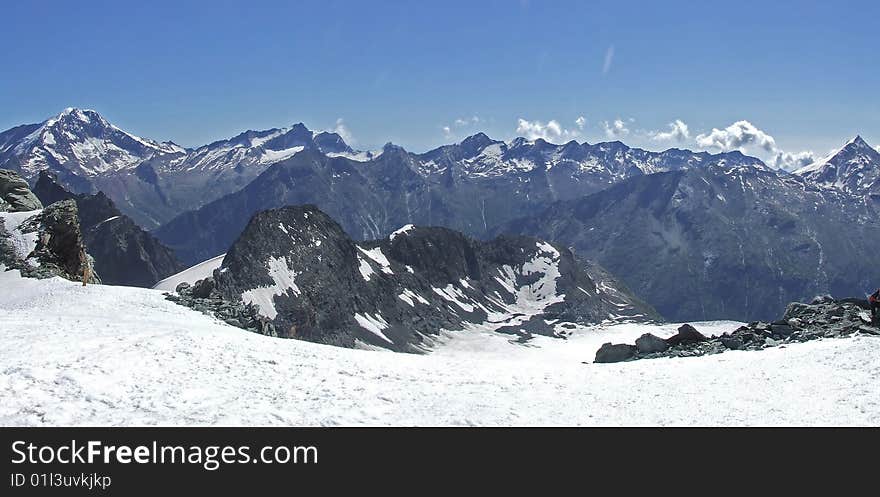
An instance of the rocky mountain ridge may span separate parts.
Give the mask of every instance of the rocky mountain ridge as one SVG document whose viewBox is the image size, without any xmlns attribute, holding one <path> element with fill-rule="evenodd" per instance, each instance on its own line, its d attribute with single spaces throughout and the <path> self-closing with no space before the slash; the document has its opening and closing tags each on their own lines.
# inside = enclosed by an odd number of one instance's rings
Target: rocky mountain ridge
<svg viewBox="0 0 880 497">
<path fill-rule="evenodd" d="M 598 268 L 580 263 L 567 249 L 529 237 L 504 237 L 483 243 L 446 228 L 405 227 L 378 241 L 354 242 L 333 219 L 312 205 L 262 211 L 253 217 L 211 278 L 180 286 L 171 298 L 250 329 L 281 337 L 296 338 L 349 347 L 360 346 L 386 348 L 397 351 L 422 352 L 430 348 L 444 330 L 478 329 L 508 334 L 518 340 L 527 340 L 533 333 L 563 338 L 578 324 L 627 319 L 640 320 L 660 319 L 658 315 Z"/>
<path fill-rule="evenodd" d="M 625 180 L 604 191 L 576 200 L 556 202 L 540 213 L 511 222 L 495 232 L 527 234 L 569 245 L 581 256 L 599 262 L 671 321 L 730 319 L 745 321 L 771 318 L 783 311 L 789 302 L 806 300 L 812 295 L 829 293 L 838 296 L 870 293 L 880 279 L 880 268 L 874 263 L 876 248 L 880 243 L 880 206 L 872 199 L 816 187 L 800 177 L 744 166 L 714 166 L 636 177 Z"/>
<path fill-rule="evenodd" d="M 476 196 L 484 201 L 470 206 L 474 214 L 452 228 L 473 227 L 468 232 L 475 235 L 482 219 L 484 231 L 494 216 L 503 215 L 508 206 L 493 206 L 493 194 L 516 195 L 526 203 L 519 211 L 534 204 L 588 194 L 633 175 L 695 167 L 718 161 L 764 166 L 759 160 L 734 152 L 714 155 L 673 149 L 658 153 L 628 147 L 620 142 L 591 144 L 574 142 L 558 145 L 541 140 L 519 138 L 504 143 L 479 133 L 457 143 L 416 155 L 390 143 L 378 152 L 355 151 L 335 132 L 313 132 L 300 123 L 287 128 L 247 132 L 194 149 L 184 149 L 171 142 L 160 143 L 124 132 L 93 111 L 70 108 L 40 124 L 19 126 L 0 134 L 0 166 L 16 170 L 33 184 L 40 169 L 51 169 L 64 187 L 75 193 L 105 192 L 131 219 L 151 230 L 190 210 L 194 210 L 245 187 L 272 165 L 290 158 L 306 149 L 314 150 L 327 157 L 350 159 L 349 169 L 357 169 L 361 175 L 371 176 L 374 184 L 392 178 L 412 176 L 406 195 L 429 191 L 435 196 L 442 196 L 445 205 Z M 366 238 L 384 235 L 380 221 L 360 227 Z M 340 184 L 332 177 L 325 179 L 331 191 Z M 360 192 L 362 196 L 383 194 L 382 190 Z M 308 198 L 300 198 L 295 204 L 308 202 Z M 330 209 L 320 201 L 319 207 Z"/>
</svg>

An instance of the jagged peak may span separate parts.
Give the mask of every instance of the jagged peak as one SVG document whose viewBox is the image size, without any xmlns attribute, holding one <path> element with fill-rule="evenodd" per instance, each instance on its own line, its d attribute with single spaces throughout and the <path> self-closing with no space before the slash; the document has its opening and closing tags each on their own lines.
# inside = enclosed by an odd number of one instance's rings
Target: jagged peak
<svg viewBox="0 0 880 497">
<path fill-rule="evenodd" d="M 863 139 L 860 135 L 857 135 L 847 143 L 847 145 L 851 145 L 866 146 L 868 145 Z"/>
<path fill-rule="evenodd" d="M 384 145 L 382 149 L 383 153 L 388 152 L 404 152 L 405 154 L 406 150 L 401 146 L 395 144 L 389 141 Z"/>
<path fill-rule="evenodd" d="M 804 167 L 795 171 L 794 174 L 799 175 L 805 175 L 818 172 L 826 168 L 827 165 L 835 163 L 842 160 L 848 160 L 849 154 L 866 154 L 869 156 L 880 156 L 879 152 L 868 145 L 860 135 L 857 135 L 850 140 L 842 147 Z"/>
<path fill-rule="evenodd" d="M 524 137 L 519 136 L 513 139 L 509 144 L 509 148 L 515 148 L 534 144 L 534 141 L 531 141 Z"/>
<path fill-rule="evenodd" d="M 495 142 L 488 135 L 483 132 L 479 132 L 469 136 L 460 142 L 461 145 L 478 144 L 487 144 Z"/>
<path fill-rule="evenodd" d="M 91 109 L 82 109 L 75 107 L 67 107 L 60 113 L 44 121 L 44 127 L 52 127 L 59 123 L 64 123 L 77 122 L 87 124 L 97 123 L 102 126 L 108 127 L 112 125 L 96 111 Z"/>
</svg>

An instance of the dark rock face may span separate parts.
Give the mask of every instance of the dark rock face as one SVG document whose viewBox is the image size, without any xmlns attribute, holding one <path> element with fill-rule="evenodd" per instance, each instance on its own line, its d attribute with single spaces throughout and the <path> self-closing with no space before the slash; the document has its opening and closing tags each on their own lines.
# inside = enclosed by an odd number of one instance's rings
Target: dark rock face
<svg viewBox="0 0 880 497">
<path fill-rule="evenodd" d="M 638 351 L 637 347 L 631 345 L 606 343 L 597 351 L 594 363 L 613 363 L 626 361 L 635 358 Z"/>
<path fill-rule="evenodd" d="M 716 164 L 701 168 L 635 177 L 578 200 L 558 202 L 541 213 L 517 220 L 499 229 L 497 233 L 518 233 L 557 241 L 572 247 L 584 258 L 598 261 L 671 321 L 726 319 L 743 321 L 768 320 L 782 313 L 789 302 L 807 300 L 818 294 L 849 295 L 865 293 L 880 281 L 880 266 L 874 262 L 880 241 L 880 205 L 836 191 L 813 188 L 798 177 L 756 168 Z"/>
<path fill-rule="evenodd" d="M 11 269 L 18 269 L 25 277 L 46 278 L 58 276 L 80 282 L 85 277 L 88 283 L 101 283 L 100 279 L 93 268 L 93 260 L 87 252 L 82 239 L 76 205 L 73 201 L 67 200 L 52 204 L 36 214 L 23 221 L 16 229 L 25 234 L 34 234 L 36 241 L 35 248 L 28 254 L 18 254 L 11 244 L 9 230 L 0 218 L 0 263 Z"/>
<path fill-rule="evenodd" d="M 26 181 L 22 178 L 14 171 L 4 169 L 0 169 L 0 211 L 19 212 L 31 211 L 41 209 L 43 206 L 39 199 L 31 192 Z"/>
<path fill-rule="evenodd" d="M 34 253 L 35 257 L 42 265 L 60 273 L 71 279 L 80 279 L 84 272 L 92 273 L 91 282 L 100 282 L 90 267 L 91 263 L 87 257 L 81 234 L 76 205 L 73 201 L 62 201 L 51 205 L 43 210 L 36 218 L 42 229 Z"/>
<path fill-rule="evenodd" d="M 113 201 L 100 192 L 94 195 L 78 194 L 70 193 L 57 182 L 54 175 L 45 170 L 40 173 L 34 192 L 44 203 L 48 204 L 69 199 L 76 202 L 81 223 L 84 241 L 89 253 L 95 258 L 95 268 L 105 284 L 150 287 L 160 280 L 181 270 L 182 266 L 171 251 L 156 239 L 144 231 L 117 209 Z"/>
<path fill-rule="evenodd" d="M 629 360 L 664 357 L 689 357 L 720 353 L 729 350 L 756 350 L 819 339 L 851 336 L 856 334 L 880 336 L 879 323 L 872 323 L 870 313 L 862 307 L 863 299 L 850 299 L 836 300 L 829 298 L 813 299 L 812 304 L 794 303 L 789 305 L 782 319 L 775 323 L 754 322 L 718 337 L 706 337 L 690 325 L 683 325 L 676 336 L 663 340 L 648 334 L 639 338 L 634 346 L 622 344 L 605 344 L 597 353 L 595 362 L 615 362 Z M 650 337 L 650 343 L 664 342 L 668 347 L 645 347 L 645 337 Z M 612 357 L 621 359 L 613 361 L 607 359 L 613 353 Z M 629 356 L 624 351 L 633 351 Z"/>
<path fill-rule="evenodd" d="M 258 306 L 260 316 L 272 325 L 272 334 L 350 347 L 363 344 L 407 352 L 420 352 L 430 347 L 442 330 L 480 329 L 501 332 L 527 341 L 534 333 L 563 338 L 570 332 L 566 325 L 600 322 L 609 319 L 647 320 L 660 318 L 652 309 L 627 296 L 626 289 L 614 288 L 601 272 L 595 280 L 587 268 L 567 250 L 529 237 L 504 237 L 484 243 L 444 228 L 407 227 L 382 240 L 355 243 L 333 219 L 311 205 L 264 211 L 255 215 L 212 276 L 180 291 L 180 298 L 221 300 L 228 303 Z"/>
</svg>

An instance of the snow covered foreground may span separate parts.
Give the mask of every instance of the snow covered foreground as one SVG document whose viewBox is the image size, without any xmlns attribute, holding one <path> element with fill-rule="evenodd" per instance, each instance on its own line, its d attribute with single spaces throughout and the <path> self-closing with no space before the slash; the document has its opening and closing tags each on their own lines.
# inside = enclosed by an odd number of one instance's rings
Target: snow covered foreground
<svg viewBox="0 0 880 497">
<path fill-rule="evenodd" d="M 433 354 L 423 356 L 347 349 L 255 335 L 164 300 L 161 291 L 109 286 L 82 286 L 56 278 L 42 281 L 20 278 L 14 270 L 0 273 L 0 425 L 631 425 L 876 425 L 880 416 L 880 340 L 869 338 L 826 340 L 755 352 L 732 352 L 703 358 L 646 360 L 619 364 L 588 364 L 603 341 L 630 342 L 646 331 L 669 336 L 676 326 L 618 325 L 580 330 L 568 341 L 538 337 L 528 346 L 510 344 L 505 337 L 477 331 L 451 333 Z M 738 326 L 734 322 L 696 324 L 703 333 L 716 334 Z"/>
</svg>

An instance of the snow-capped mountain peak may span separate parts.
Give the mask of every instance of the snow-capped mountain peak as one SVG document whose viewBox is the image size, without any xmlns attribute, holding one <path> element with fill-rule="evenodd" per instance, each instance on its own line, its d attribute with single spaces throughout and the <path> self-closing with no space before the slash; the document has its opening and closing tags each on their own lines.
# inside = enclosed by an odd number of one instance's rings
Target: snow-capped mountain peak
<svg viewBox="0 0 880 497">
<path fill-rule="evenodd" d="M 270 164 L 287 159 L 305 149 L 316 149 L 330 156 L 342 156 L 358 160 L 368 160 L 373 157 L 373 153 L 365 154 L 352 150 L 340 135 L 334 132 L 309 130 L 302 122 L 290 126 L 259 131 L 249 130 L 231 138 L 214 142 L 196 149 L 183 161 L 169 164 L 167 169 L 182 171 L 213 171 L 249 168 L 261 172 Z"/>
<path fill-rule="evenodd" d="M 184 148 L 170 142 L 162 143 L 132 135 L 113 125 L 94 110 L 70 107 L 39 124 L 21 126 L 0 134 L 0 167 L 17 170 L 29 177 L 46 168 L 61 172 L 67 172 L 86 177 L 135 167 L 146 159 L 158 155 L 185 154 Z M 29 132 L 22 137 L 23 130 Z"/>
<path fill-rule="evenodd" d="M 821 159 L 794 172 L 794 174 L 818 186 L 825 188 L 834 188 L 857 194 L 865 194 L 880 191 L 880 153 L 865 142 L 860 136 L 856 136 L 838 150 Z"/>
</svg>

